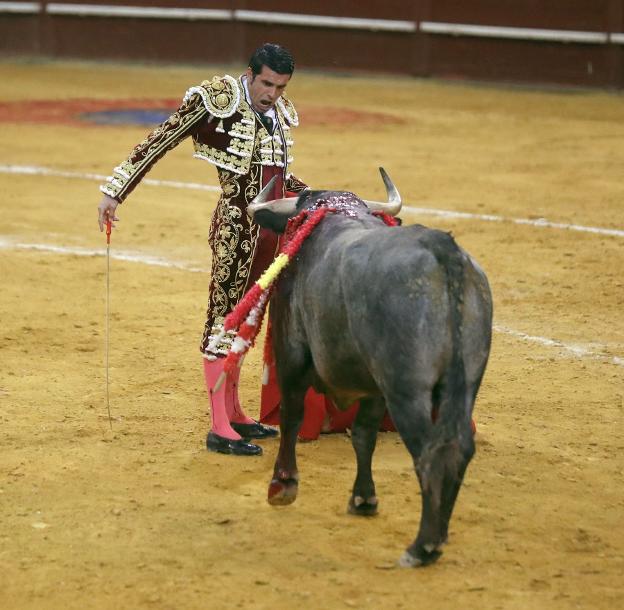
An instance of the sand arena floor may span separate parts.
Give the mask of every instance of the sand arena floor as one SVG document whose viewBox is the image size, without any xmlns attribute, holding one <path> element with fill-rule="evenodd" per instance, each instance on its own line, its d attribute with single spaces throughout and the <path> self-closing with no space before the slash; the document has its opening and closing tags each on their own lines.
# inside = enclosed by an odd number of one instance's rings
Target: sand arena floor
<svg viewBox="0 0 624 610">
<path fill-rule="evenodd" d="M 240 459 L 208 453 L 203 447 L 209 419 L 197 345 L 203 324 L 209 259 L 206 230 L 218 195 L 212 191 L 143 183 L 120 209 L 121 222 L 112 242 L 111 303 L 111 401 L 113 432 L 109 431 L 104 388 L 105 241 L 96 226 L 97 182 L 90 174 L 106 175 L 149 130 L 146 126 L 98 125 L 75 117 L 83 111 L 118 106 L 116 100 L 177 100 L 192 85 L 224 68 L 166 68 L 54 63 L 1 63 L 0 68 L 0 273 L 2 277 L 0 351 L 0 607 L 8 609 L 192 608 L 306 609 L 387 608 L 616 609 L 624 604 L 624 186 L 624 106 L 622 96 L 587 92 L 545 92 L 386 78 L 340 78 L 298 73 L 288 89 L 301 111 L 293 170 L 313 186 L 352 190 L 371 199 L 384 195 L 376 166 L 386 166 L 407 201 L 402 219 L 450 230 L 484 267 L 493 286 L 496 328 L 490 363 L 476 407 L 477 453 L 467 473 L 451 525 L 450 542 L 438 564 L 423 570 L 402 570 L 394 563 L 416 534 L 421 504 L 410 458 L 395 433 L 381 433 L 374 464 L 381 514 L 369 521 L 348 516 L 345 509 L 356 466 L 348 435 L 329 435 L 298 447 L 301 482 L 298 502 L 286 508 L 271 508 L 264 499 L 278 442 L 266 442 L 262 459 Z M 183 143 L 152 170 L 150 180 L 216 185 L 215 171 L 191 156 L 191 143 Z M 259 409 L 260 350 L 253 351 L 244 369 L 243 396 L 251 415 Z M 433 215 L 432 209 L 466 214 Z"/>
</svg>

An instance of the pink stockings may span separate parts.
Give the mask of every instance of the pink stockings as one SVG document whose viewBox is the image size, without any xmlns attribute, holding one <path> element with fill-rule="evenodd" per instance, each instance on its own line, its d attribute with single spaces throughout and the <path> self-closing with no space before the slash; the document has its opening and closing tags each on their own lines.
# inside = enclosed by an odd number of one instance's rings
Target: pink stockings
<svg viewBox="0 0 624 610">
<path fill-rule="evenodd" d="M 208 360 L 204 358 L 204 374 L 206 385 L 210 400 L 212 425 L 211 430 L 217 435 L 232 440 L 238 440 L 242 437 L 231 427 L 230 422 L 247 424 L 255 422 L 251 418 L 247 417 L 239 403 L 238 396 L 238 381 L 240 373 L 240 368 L 228 376 L 215 393 L 214 388 L 223 371 L 224 359 Z"/>
<path fill-rule="evenodd" d="M 240 371 L 240 367 L 237 367 L 231 374 L 227 376 L 226 383 L 226 409 L 227 409 L 230 421 L 235 423 L 250 424 L 255 423 L 255 420 L 247 416 L 240 405 L 238 394 Z"/>
</svg>

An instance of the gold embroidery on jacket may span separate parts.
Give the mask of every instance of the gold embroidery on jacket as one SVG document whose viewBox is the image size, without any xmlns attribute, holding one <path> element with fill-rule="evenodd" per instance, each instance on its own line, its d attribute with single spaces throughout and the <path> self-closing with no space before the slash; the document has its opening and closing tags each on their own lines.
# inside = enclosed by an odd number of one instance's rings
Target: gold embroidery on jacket
<svg viewBox="0 0 624 610">
<path fill-rule="evenodd" d="M 251 157 L 255 148 L 260 150 L 260 164 L 267 166 L 287 167 L 293 160 L 291 153 L 293 142 L 290 132 L 290 125 L 298 126 L 298 117 L 293 103 L 282 95 L 275 107 L 277 122 L 274 134 L 269 134 L 265 127 L 257 120 L 254 112 L 244 97 L 244 86 L 240 80 L 232 82 L 228 81 L 227 86 L 232 88 L 239 100 L 236 109 L 228 108 L 228 117 L 240 114 L 228 129 L 226 134 L 231 137 L 225 149 L 194 139 L 195 157 L 205 160 L 220 168 L 243 175 L 249 172 L 251 165 Z M 208 82 L 214 88 L 214 83 L 223 84 L 216 76 L 212 81 L 201 83 L 204 88 Z M 222 120 L 216 130 L 220 133 L 226 133 Z M 216 116 L 226 116 L 224 113 Z"/>
<path fill-rule="evenodd" d="M 212 271 L 214 280 L 211 298 L 211 307 L 216 318 L 224 317 L 240 299 L 246 287 L 253 259 L 251 255 L 259 228 L 252 224 L 243 209 L 246 202 L 241 201 L 241 186 L 253 179 L 253 173 L 243 177 L 231 172 L 220 170 L 219 177 L 223 194 L 214 213 L 211 228 L 210 239 L 213 251 Z M 227 291 L 222 286 L 228 286 Z"/>
<path fill-rule="evenodd" d="M 126 191 L 132 183 L 134 176 L 141 173 L 168 150 L 176 146 L 185 132 L 189 130 L 191 126 L 202 120 L 207 114 L 206 109 L 195 100 L 189 100 L 165 121 L 155 129 L 139 144 L 133 150 L 130 157 L 113 170 L 113 176 L 109 177 L 106 183 L 100 187 L 100 191 L 112 197 L 123 200 Z"/>
<path fill-rule="evenodd" d="M 215 76 L 210 80 L 203 81 L 200 86 L 191 87 L 186 93 L 184 99 L 185 103 L 191 96 L 196 94 L 200 96 L 207 111 L 213 116 L 220 118 L 230 117 L 235 111 L 241 99 L 241 95 L 237 80 L 231 76 L 226 74 L 223 77 Z"/>
<path fill-rule="evenodd" d="M 225 150 L 198 140 L 194 140 L 195 153 L 194 157 L 208 161 L 220 168 L 234 172 L 241 175 L 246 174 L 249 170 L 254 145 L 255 131 L 255 123 L 253 111 L 243 99 L 239 104 L 237 111 L 241 117 L 233 122 L 227 133 L 230 139 Z M 223 124 L 221 124 L 224 133 L 225 131 Z"/>
</svg>

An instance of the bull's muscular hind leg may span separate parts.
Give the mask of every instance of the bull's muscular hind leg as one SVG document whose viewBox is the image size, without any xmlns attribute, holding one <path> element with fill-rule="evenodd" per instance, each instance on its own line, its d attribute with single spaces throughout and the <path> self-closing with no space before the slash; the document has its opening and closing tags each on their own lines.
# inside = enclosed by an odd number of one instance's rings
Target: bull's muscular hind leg
<svg viewBox="0 0 624 610">
<path fill-rule="evenodd" d="M 379 426 L 385 413 L 385 402 L 381 399 L 362 399 L 353 425 L 351 440 L 356 454 L 357 464 L 357 473 L 348 507 L 348 513 L 363 516 L 371 516 L 377 514 L 378 505 L 372 473 L 372 458 L 376 443 Z"/>
<path fill-rule="evenodd" d="M 437 430 L 439 426 L 434 426 L 431 420 L 432 404 L 432 391 L 428 388 L 423 388 L 410 398 L 403 396 L 400 401 L 388 402 L 390 412 L 396 427 L 413 459 L 421 490 L 422 507 L 420 527 L 416 540 L 408 548 L 399 561 L 400 565 L 406 567 L 424 566 L 435 562 L 441 555 L 439 548 L 442 544 L 440 511 L 441 501 L 441 486 L 443 478 L 443 468 L 439 460 L 431 453 L 436 453 L 434 446 L 438 437 Z"/>
<path fill-rule="evenodd" d="M 448 463 L 443 484 L 441 508 L 441 532 L 443 543 L 448 539 L 448 528 L 453 510 L 467 467 L 475 452 L 475 446 L 472 425 L 472 419 L 470 422 L 466 421 L 460 424 L 460 432 L 458 436 L 459 451 L 456 455 L 457 459 L 456 463 Z"/>
<path fill-rule="evenodd" d="M 420 529 L 416 539 L 400 560 L 402 566 L 415 566 L 426 565 L 435 561 L 441 554 L 440 547 L 447 541 L 448 525 L 463 476 L 472 452 L 463 450 L 457 436 L 447 434 L 444 429 L 436 429 L 435 433 L 424 448 L 416 465 L 417 472 L 422 492 L 422 512 Z M 469 421 L 464 426 L 463 436 L 472 443 L 472 436 Z"/>
<path fill-rule="evenodd" d="M 282 389 L 282 401 L 280 409 L 280 424 L 281 434 L 280 445 L 274 468 L 273 476 L 268 489 L 268 502 L 272 505 L 288 505 L 295 501 L 298 490 L 298 474 L 295 450 L 298 432 L 303 420 L 304 408 L 304 396 L 308 386 L 292 389 Z"/>
</svg>

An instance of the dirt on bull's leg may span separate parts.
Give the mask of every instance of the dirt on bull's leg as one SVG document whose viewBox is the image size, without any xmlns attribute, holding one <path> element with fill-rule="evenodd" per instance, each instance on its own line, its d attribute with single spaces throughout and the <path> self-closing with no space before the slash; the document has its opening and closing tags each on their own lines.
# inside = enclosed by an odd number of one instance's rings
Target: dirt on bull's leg
<svg viewBox="0 0 624 610">
<path fill-rule="evenodd" d="M 298 491 L 298 477 L 292 475 L 291 473 L 279 472 L 277 477 L 274 477 L 269 484 L 267 500 L 272 505 L 287 505 L 293 503 L 296 499 Z"/>
</svg>

